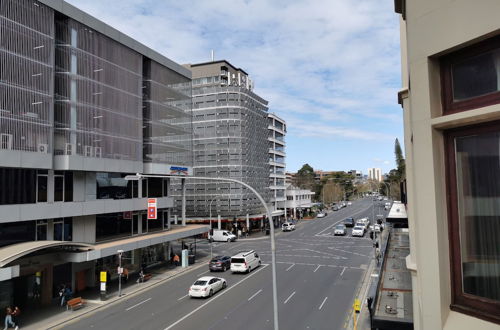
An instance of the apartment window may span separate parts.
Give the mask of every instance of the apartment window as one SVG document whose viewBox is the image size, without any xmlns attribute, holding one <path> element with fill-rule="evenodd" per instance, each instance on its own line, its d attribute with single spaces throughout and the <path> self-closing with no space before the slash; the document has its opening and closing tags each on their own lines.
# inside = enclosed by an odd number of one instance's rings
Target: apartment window
<svg viewBox="0 0 500 330">
<path fill-rule="evenodd" d="M 452 292 L 452 309 L 492 321 L 500 323 L 500 210 L 497 203 L 500 199 L 500 121 L 450 130 L 446 132 L 447 188 L 449 197 L 448 208 L 451 262 Z"/>
<path fill-rule="evenodd" d="M 442 93 L 443 113 L 448 114 L 490 105 L 500 103 L 500 35 L 471 46 L 446 56 L 441 59 L 441 75 Z"/>
<path fill-rule="evenodd" d="M 61 171 L 56 171 L 54 174 L 54 201 L 56 202 L 63 201 L 64 197 L 64 173 Z"/>
<path fill-rule="evenodd" d="M 39 220 L 37 221 L 36 222 L 36 240 L 47 240 L 47 220 Z"/>
<path fill-rule="evenodd" d="M 72 218 L 60 218 L 58 219 L 54 219 L 53 224 L 54 236 L 53 234 L 54 240 L 63 241 L 72 241 Z"/>
<path fill-rule="evenodd" d="M 47 192 L 48 176 L 48 172 L 45 170 L 39 170 L 37 173 L 37 202 L 47 202 Z"/>
</svg>

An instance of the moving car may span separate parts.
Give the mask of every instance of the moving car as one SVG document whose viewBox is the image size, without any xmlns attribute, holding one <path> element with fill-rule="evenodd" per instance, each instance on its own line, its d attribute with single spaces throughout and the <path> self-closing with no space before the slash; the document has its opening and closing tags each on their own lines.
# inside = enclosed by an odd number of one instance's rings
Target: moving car
<svg viewBox="0 0 500 330">
<path fill-rule="evenodd" d="M 381 225 L 379 224 L 375 224 L 374 227 L 374 232 L 379 233 L 381 232 Z"/>
<path fill-rule="evenodd" d="M 213 230 L 211 235 L 210 232 L 208 236 L 209 241 L 215 241 L 228 242 L 235 241 L 237 237 L 229 231 L 227 230 Z"/>
<path fill-rule="evenodd" d="M 352 202 L 348 201 L 350 202 L 347 202 L 347 205 L 350 206 L 352 205 Z"/>
<path fill-rule="evenodd" d="M 355 237 L 353 236 L 363 237 L 365 233 L 365 227 L 363 226 L 355 226 L 352 231 L 352 236 Z"/>
<path fill-rule="evenodd" d="M 282 231 L 290 231 L 295 230 L 295 224 L 288 222 L 286 222 L 282 224 Z"/>
<path fill-rule="evenodd" d="M 386 202 L 385 205 L 384 209 L 387 210 L 389 210 L 391 207 L 391 203 L 390 202 Z"/>
<path fill-rule="evenodd" d="M 235 255 L 231 259 L 231 266 L 230 268 L 233 273 L 238 272 L 244 272 L 248 273 L 252 271 L 251 270 L 256 268 L 261 265 L 261 261 L 259 256 L 255 251 L 251 250 L 252 251 L 241 252 Z"/>
<path fill-rule="evenodd" d="M 319 213 L 315 216 L 318 218 L 322 218 L 326 216 L 326 214 L 322 212 L 320 213 Z"/>
<path fill-rule="evenodd" d="M 347 227 L 353 227 L 355 226 L 355 222 L 353 218 L 351 217 L 349 218 L 347 218 L 343 220 L 343 224 Z"/>
<path fill-rule="evenodd" d="M 209 265 L 209 270 L 212 271 L 221 271 L 225 272 L 228 269 L 230 269 L 231 261 L 231 257 L 227 256 L 215 256 L 210 260 Z"/>
<path fill-rule="evenodd" d="M 346 226 L 343 224 L 337 224 L 334 231 L 334 235 L 346 235 L 347 231 L 346 230 Z"/>
<path fill-rule="evenodd" d="M 191 297 L 211 297 L 214 293 L 227 287 L 227 283 L 225 279 L 216 277 L 206 276 L 200 278 L 194 282 L 189 289 L 188 295 Z"/>
</svg>

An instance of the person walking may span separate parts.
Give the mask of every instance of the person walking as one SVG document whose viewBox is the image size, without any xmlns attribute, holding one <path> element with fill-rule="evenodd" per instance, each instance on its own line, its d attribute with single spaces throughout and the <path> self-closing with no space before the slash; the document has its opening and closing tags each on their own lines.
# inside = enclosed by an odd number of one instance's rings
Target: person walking
<svg viewBox="0 0 500 330">
<path fill-rule="evenodd" d="M 376 261 L 377 259 L 377 265 L 379 265 L 381 256 L 381 253 L 380 248 L 377 247 L 375 251 Z"/>
<path fill-rule="evenodd" d="M 176 253 L 173 258 L 173 259 L 175 266 L 179 266 L 180 264 L 180 259 L 178 255 Z"/>
<path fill-rule="evenodd" d="M 65 292 L 66 292 L 66 288 L 64 284 L 63 283 L 60 287 L 59 294 L 61 300 L 60 301 L 60 305 L 61 307 L 64 306 L 66 297 Z"/>
<path fill-rule="evenodd" d="M 15 326 L 15 330 L 18 330 L 19 328 L 19 317 L 21 313 L 20 308 L 19 310 L 18 306 L 15 306 L 13 311 L 12 312 L 12 321 L 14 322 Z"/>
<path fill-rule="evenodd" d="M 4 330 L 7 330 L 9 327 L 9 323 L 11 326 L 12 327 L 16 327 L 16 326 L 12 319 L 12 311 L 11 307 L 7 307 L 6 310 L 5 322 L 4 326 Z"/>
</svg>

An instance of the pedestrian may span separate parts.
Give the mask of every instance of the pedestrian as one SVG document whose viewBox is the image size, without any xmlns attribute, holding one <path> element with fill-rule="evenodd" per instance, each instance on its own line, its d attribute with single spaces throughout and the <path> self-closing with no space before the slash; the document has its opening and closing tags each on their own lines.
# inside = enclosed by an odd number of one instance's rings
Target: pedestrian
<svg viewBox="0 0 500 330">
<path fill-rule="evenodd" d="M 124 279 L 124 283 L 127 283 L 129 278 L 129 272 L 127 268 L 123 268 L 123 274 L 122 274 Z"/>
<path fill-rule="evenodd" d="M 16 330 L 19 329 L 19 317 L 21 313 L 20 308 L 19 310 L 18 306 L 15 306 L 13 311 L 12 312 L 11 317 L 12 315 L 12 320 L 15 324 L 15 328 Z"/>
<path fill-rule="evenodd" d="M 179 266 L 180 264 L 180 259 L 178 255 L 176 254 L 175 254 L 173 259 L 175 266 Z"/>
<path fill-rule="evenodd" d="M 377 265 L 379 265 L 381 256 L 381 252 L 379 248 L 377 247 L 375 251 L 376 261 L 377 259 Z"/>
<path fill-rule="evenodd" d="M 70 300 L 71 300 L 72 296 L 73 293 L 69 284 L 68 284 L 65 286 L 64 295 L 66 303 Z"/>
<path fill-rule="evenodd" d="M 66 289 L 64 284 L 63 283 L 60 287 L 59 293 L 60 299 L 60 305 L 61 307 L 64 306 L 65 302 L 65 297 L 66 299 L 65 293 L 65 289 Z"/>
<path fill-rule="evenodd" d="M 11 327 L 16 327 L 16 324 L 13 322 L 12 317 L 12 312 L 13 312 L 11 308 L 9 307 L 7 307 L 6 310 L 5 323 L 4 330 L 6 330 L 10 327 L 9 326 L 10 323 Z"/>
<path fill-rule="evenodd" d="M 142 268 L 141 269 L 139 274 L 139 278 L 137 279 L 137 283 L 143 283 L 144 281 L 144 272 Z"/>
<path fill-rule="evenodd" d="M 242 230 L 240 229 L 238 229 L 237 234 L 237 238 L 243 237 L 242 236 Z"/>
</svg>

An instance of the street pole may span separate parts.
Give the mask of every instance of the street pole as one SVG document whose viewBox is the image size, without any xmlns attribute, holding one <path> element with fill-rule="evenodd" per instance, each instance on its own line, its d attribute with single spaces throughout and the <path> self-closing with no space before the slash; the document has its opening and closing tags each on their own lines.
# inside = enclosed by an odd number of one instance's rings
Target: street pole
<svg viewBox="0 0 500 330">
<path fill-rule="evenodd" d="M 217 196 L 211 199 L 209 206 L 209 214 L 210 228 L 210 232 L 212 232 L 213 231 L 212 226 L 212 218 L 211 207 L 212 203 L 217 197 Z M 212 260 L 213 254 L 213 237 L 211 237 L 210 242 L 210 257 Z"/>
<path fill-rule="evenodd" d="M 118 273 L 119 277 L 119 289 L 118 296 L 121 297 L 121 286 L 122 270 L 122 258 L 123 250 L 118 250 L 117 253 L 118 253 L 119 261 Z"/>
<path fill-rule="evenodd" d="M 272 214 L 263 198 L 253 187 L 242 181 L 234 179 L 214 177 L 200 177 L 190 176 L 180 177 L 177 175 L 147 175 L 138 173 L 135 175 L 129 175 L 124 178 L 127 180 L 139 180 L 142 178 L 147 178 L 151 177 L 156 178 L 175 178 L 184 180 L 187 179 L 202 180 L 231 182 L 240 184 L 252 191 L 263 205 L 266 211 L 270 227 L 271 248 L 272 264 L 272 274 L 273 296 L 273 305 L 274 327 L 275 330 L 279 330 L 278 304 L 277 293 L 276 259 L 276 249 L 274 228 L 274 224 L 272 218 Z"/>
</svg>

